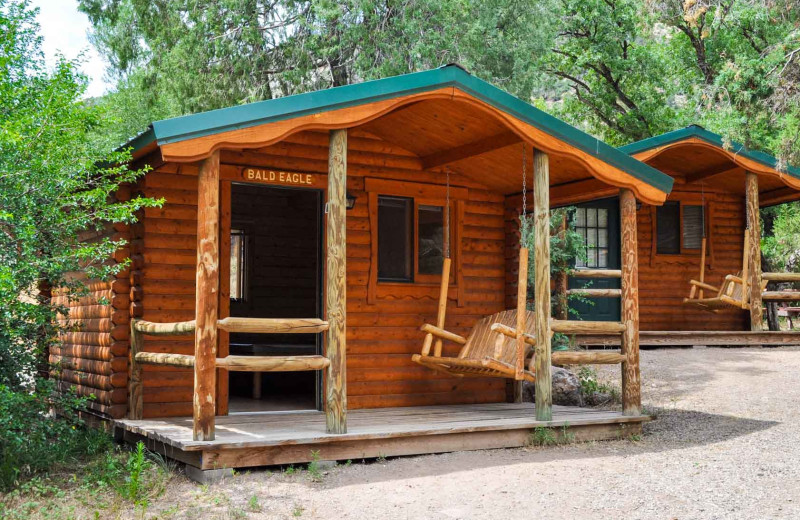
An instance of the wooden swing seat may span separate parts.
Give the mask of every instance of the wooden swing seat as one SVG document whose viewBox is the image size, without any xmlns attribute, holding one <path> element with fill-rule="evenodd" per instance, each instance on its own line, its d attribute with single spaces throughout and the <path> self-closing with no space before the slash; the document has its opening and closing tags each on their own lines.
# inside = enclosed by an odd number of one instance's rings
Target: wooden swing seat
<svg viewBox="0 0 800 520">
<path fill-rule="evenodd" d="M 749 304 L 749 299 L 743 293 L 743 280 L 740 272 L 733 275 L 727 275 L 719 288 L 704 282 L 693 280 L 689 282 L 692 287 L 689 297 L 683 300 L 683 304 L 690 304 L 711 312 L 719 312 L 720 310 L 732 307 L 736 308 L 747 309 Z M 695 297 L 695 295 L 703 291 L 708 291 L 716 295 L 712 297 L 704 298 Z"/>
<path fill-rule="evenodd" d="M 463 345 L 457 357 L 416 354 L 412 356 L 412 361 L 435 370 L 459 377 L 484 377 L 515 378 L 516 372 L 517 340 L 499 331 L 498 329 L 512 330 L 517 324 L 517 309 L 512 309 L 482 318 L 473 328 L 467 338 L 461 336 L 429 324 L 423 325 L 421 330 L 438 338 Z M 533 311 L 526 311 L 526 348 L 525 357 L 532 355 L 533 332 L 535 320 Z M 530 370 L 523 370 L 523 380 L 534 382 L 535 376 Z"/>
<path fill-rule="evenodd" d="M 702 237 L 701 248 L 700 281 L 693 279 L 689 281 L 691 288 L 688 297 L 683 300 L 684 304 L 693 305 L 707 311 L 716 313 L 724 309 L 736 308 L 741 309 L 749 309 L 750 303 L 749 292 L 745 281 L 749 275 L 746 251 L 747 253 L 749 245 L 749 234 L 745 231 L 743 246 L 742 270 L 735 274 L 730 274 L 725 277 L 719 288 L 705 282 L 706 237 Z M 762 281 L 761 290 L 763 292 L 767 284 L 766 280 Z M 712 293 L 713 297 L 703 297 L 705 291 Z"/>
</svg>

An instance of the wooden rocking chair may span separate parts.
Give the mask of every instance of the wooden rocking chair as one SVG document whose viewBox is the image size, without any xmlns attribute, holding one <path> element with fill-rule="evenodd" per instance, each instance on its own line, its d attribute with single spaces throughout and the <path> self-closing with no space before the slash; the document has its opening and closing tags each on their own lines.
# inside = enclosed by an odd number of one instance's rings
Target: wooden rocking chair
<svg viewBox="0 0 800 520">
<path fill-rule="evenodd" d="M 719 288 L 704 282 L 706 249 L 706 238 L 702 237 L 701 248 L 701 263 L 699 280 L 690 280 L 691 287 L 689 297 L 684 299 L 682 303 L 694 305 L 708 311 L 716 313 L 723 309 L 731 307 L 748 310 L 750 305 L 748 288 L 749 278 L 747 256 L 749 244 L 749 235 L 745 230 L 742 270 L 735 274 L 730 274 L 725 277 Z M 713 297 L 705 297 L 704 291 L 712 292 Z M 766 287 L 767 281 L 763 281 L 761 288 L 762 292 Z"/>
<path fill-rule="evenodd" d="M 412 361 L 436 370 L 461 377 L 487 377 L 516 378 L 516 339 L 508 336 L 498 331 L 498 324 L 510 329 L 516 326 L 517 310 L 506 310 L 479 320 L 466 338 L 431 325 L 423 325 L 422 330 L 436 337 L 463 345 L 457 357 L 444 357 L 439 354 L 430 355 L 416 354 L 412 356 Z M 532 332 L 534 321 L 533 311 L 526 311 L 526 323 L 529 324 L 527 339 L 533 340 Z M 522 379 L 534 382 L 534 373 L 524 369 Z M 532 353 L 531 341 L 526 343 L 524 357 L 529 357 Z"/>
<path fill-rule="evenodd" d="M 421 353 L 412 356 L 413 361 L 429 368 L 459 377 L 500 377 L 533 382 L 536 376 L 530 371 L 525 369 L 525 359 L 532 354 L 531 345 L 535 344 L 533 333 L 535 321 L 533 311 L 526 310 L 528 248 L 520 248 L 520 261 L 517 309 L 506 310 L 482 319 L 475 325 L 467 338 L 445 330 L 444 325 L 449 281 L 450 259 L 444 258 L 437 321 L 436 325 L 424 324 L 421 329 L 426 335 Z M 457 357 L 442 357 L 442 340 L 449 341 L 463 345 Z M 516 331 L 524 331 L 520 335 Z"/>
<path fill-rule="evenodd" d="M 449 226 L 450 219 L 449 200 L 450 173 L 447 169 L 447 199 L 444 232 L 444 255 L 436 325 L 426 324 L 420 328 L 426 333 L 421 353 L 412 356 L 412 361 L 435 370 L 459 377 L 491 377 L 508 378 L 533 382 L 535 378 L 531 370 L 525 370 L 525 360 L 531 349 L 526 345 L 535 345 L 533 330 L 535 322 L 534 313 L 526 310 L 527 297 L 528 249 L 520 246 L 519 255 L 517 309 L 505 311 L 480 319 L 467 338 L 444 329 L 451 267 Z M 463 345 L 457 357 L 442 357 L 443 339 Z M 523 143 L 522 152 L 523 161 L 522 176 L 523 212 L 521 219 L 525 216 L 526 171 L 525 166 L 525 147 Z"/>
</svg>

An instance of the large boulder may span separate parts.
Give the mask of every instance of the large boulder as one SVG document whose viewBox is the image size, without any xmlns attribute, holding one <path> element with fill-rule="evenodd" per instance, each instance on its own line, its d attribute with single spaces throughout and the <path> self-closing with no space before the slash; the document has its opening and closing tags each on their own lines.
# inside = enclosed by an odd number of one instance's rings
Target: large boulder
<svg viewBox="0 0 800 520">
<path fill-rule="evenodd" d="M 571 406 L 584 406 L 584 402 L 578 377 L 570 371 L 561 367 L 551 366 L 552 382 L 552 400 L 554 405 Z M 523 383 L 523 401 L 528 402 L 533 402 L 535 395 L 535 384 L 527 381 Z"/>
</svg>

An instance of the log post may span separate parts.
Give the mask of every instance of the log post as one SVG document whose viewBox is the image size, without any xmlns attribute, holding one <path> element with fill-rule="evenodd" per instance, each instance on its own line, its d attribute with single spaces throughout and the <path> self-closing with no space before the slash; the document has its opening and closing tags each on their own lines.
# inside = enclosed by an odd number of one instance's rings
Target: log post
<svg viewBox="0 0 800 520">
<path fill-rule="evenodd" d="M 636 209 L 636 200 L 632 191 L 628 189 L 621 189 L 620 194 L 621 236 L 621 320 L 624 327 L 621 340 L 621 354 L 625 355 L 625 360 L 622 364 L 622 391 L 623 415 L 639 415 L 641 407 L 640 373 L 639 362 L 639 311 L 638 288 L 638 259 Z"/>
<path fill-rule="evenodd" d="M 525 337 L 527 328 L 526 324 L 527 318 L 527 287 L 529 251 L 528 247 L 520 247 L 518 271 L 516 329 L 516 347 L 515 380 L 520 381 L 524 380 L 525 360 Z"/>
<path fill-rule="evenodd" d="M 330 131 L 329 150 L 328 182 L 327 227 L 327 258 L 326 307 L 329 326 L 326 338 L 326 356 L 330 361 L 326 381 L 326 424 L 328 433 L 344 434 L 347 430 L 346 420 L 347 406 L 346 383 L 346 199 L 347 159 L 347 129 Z"/>
<path fill-rule="evenodd" d="M 533 361 L 535 366 L 535 401 L 536 419 L 540 421 L 548 421 L 552 419 L 551 343 L 550 325 L 551 311 L 550 288 L 550 224 L 549 201 L 549 155 L 534 149 L 534 179 L 533 183 L 534 209 L 534 226 L 535 240 L 534 251 L 535 273 L 534 279 L 535 291 L 535 334 L 536 342 Z"/>
<path fill-rule="evenodd" d="M 195 322 L 195 353 L 193 407 L 193 438 L 197 441 L 208 441 L 215 439 L 214 426 L 216 399 L 217 324 L 219 311 L 219 215 L 220 184 L 219 151 L 215 151 L 201 163 L 198 175 L 198 209 Z"/>
<path fill-rule="evenodd" d="M 135 420 L 142 419 L 143 409 L 143 394 L 141 372 L 141 367 L 136 360 L 136 354 L 142 351 L 143 347 L 143 339 L 140 332 L 136 330 L 137 319 L 133 318 L 129 321 L 131 329 L 130 336 L 129 364 L 130 368 L 128 400 L 128 418 Z"/>
<path fill-rule="evenodd" d="M 750 236 L 748 251 L 744 252 L 748 257 L 749 271 L 749 303 L 751 331 L 761 331 L 763 327 L 763 311 L 761 286 L 762 282 L 762 273 L 760 247 L 761 229 L 759 205 L 759 198 L 758 177 L 756 173 L 746 172 L 746 213 L 748 232 Z"/>
</svg>

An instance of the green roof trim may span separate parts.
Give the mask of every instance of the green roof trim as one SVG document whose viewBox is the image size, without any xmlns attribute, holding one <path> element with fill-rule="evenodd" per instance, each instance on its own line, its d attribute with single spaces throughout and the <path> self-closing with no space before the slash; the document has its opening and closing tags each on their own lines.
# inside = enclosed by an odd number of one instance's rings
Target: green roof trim
<svg viewBox="0 0 800 520">
<path fill-rule="evenodd" d="M 666 193 L 671 192 L 673 181 L 671 177 L 639 161 L 620 151 L 490 84 L 471 75 L 455 64 L 435 69 L 339 87 L 221 109 L 154 122 L 151 127 L 156 141 L 160 145 L 298 117 L 309 114 L 339 109 L 449 87 L 454 87 L 595 157 Z"/>
<path fill-rule="evenodd" d="M 618 148 L 620 150 L 630 155 L 634 155 L 648 150 L 693 138 L 698 138 L 722 149 L 730 150 L 735 154 L 740 155 L 774 169 L 778 171 L 777 158 L 761 151 L 748 149 L 745 145 L 735 142 L 730 142 L 730 148 L 726 148 L 722 136 L 697 125 L 690 125 L 684 128 L 641 140 Z M 800 168 L 789 165 L 784 172 L 800 180 Z"/>
</svg>

